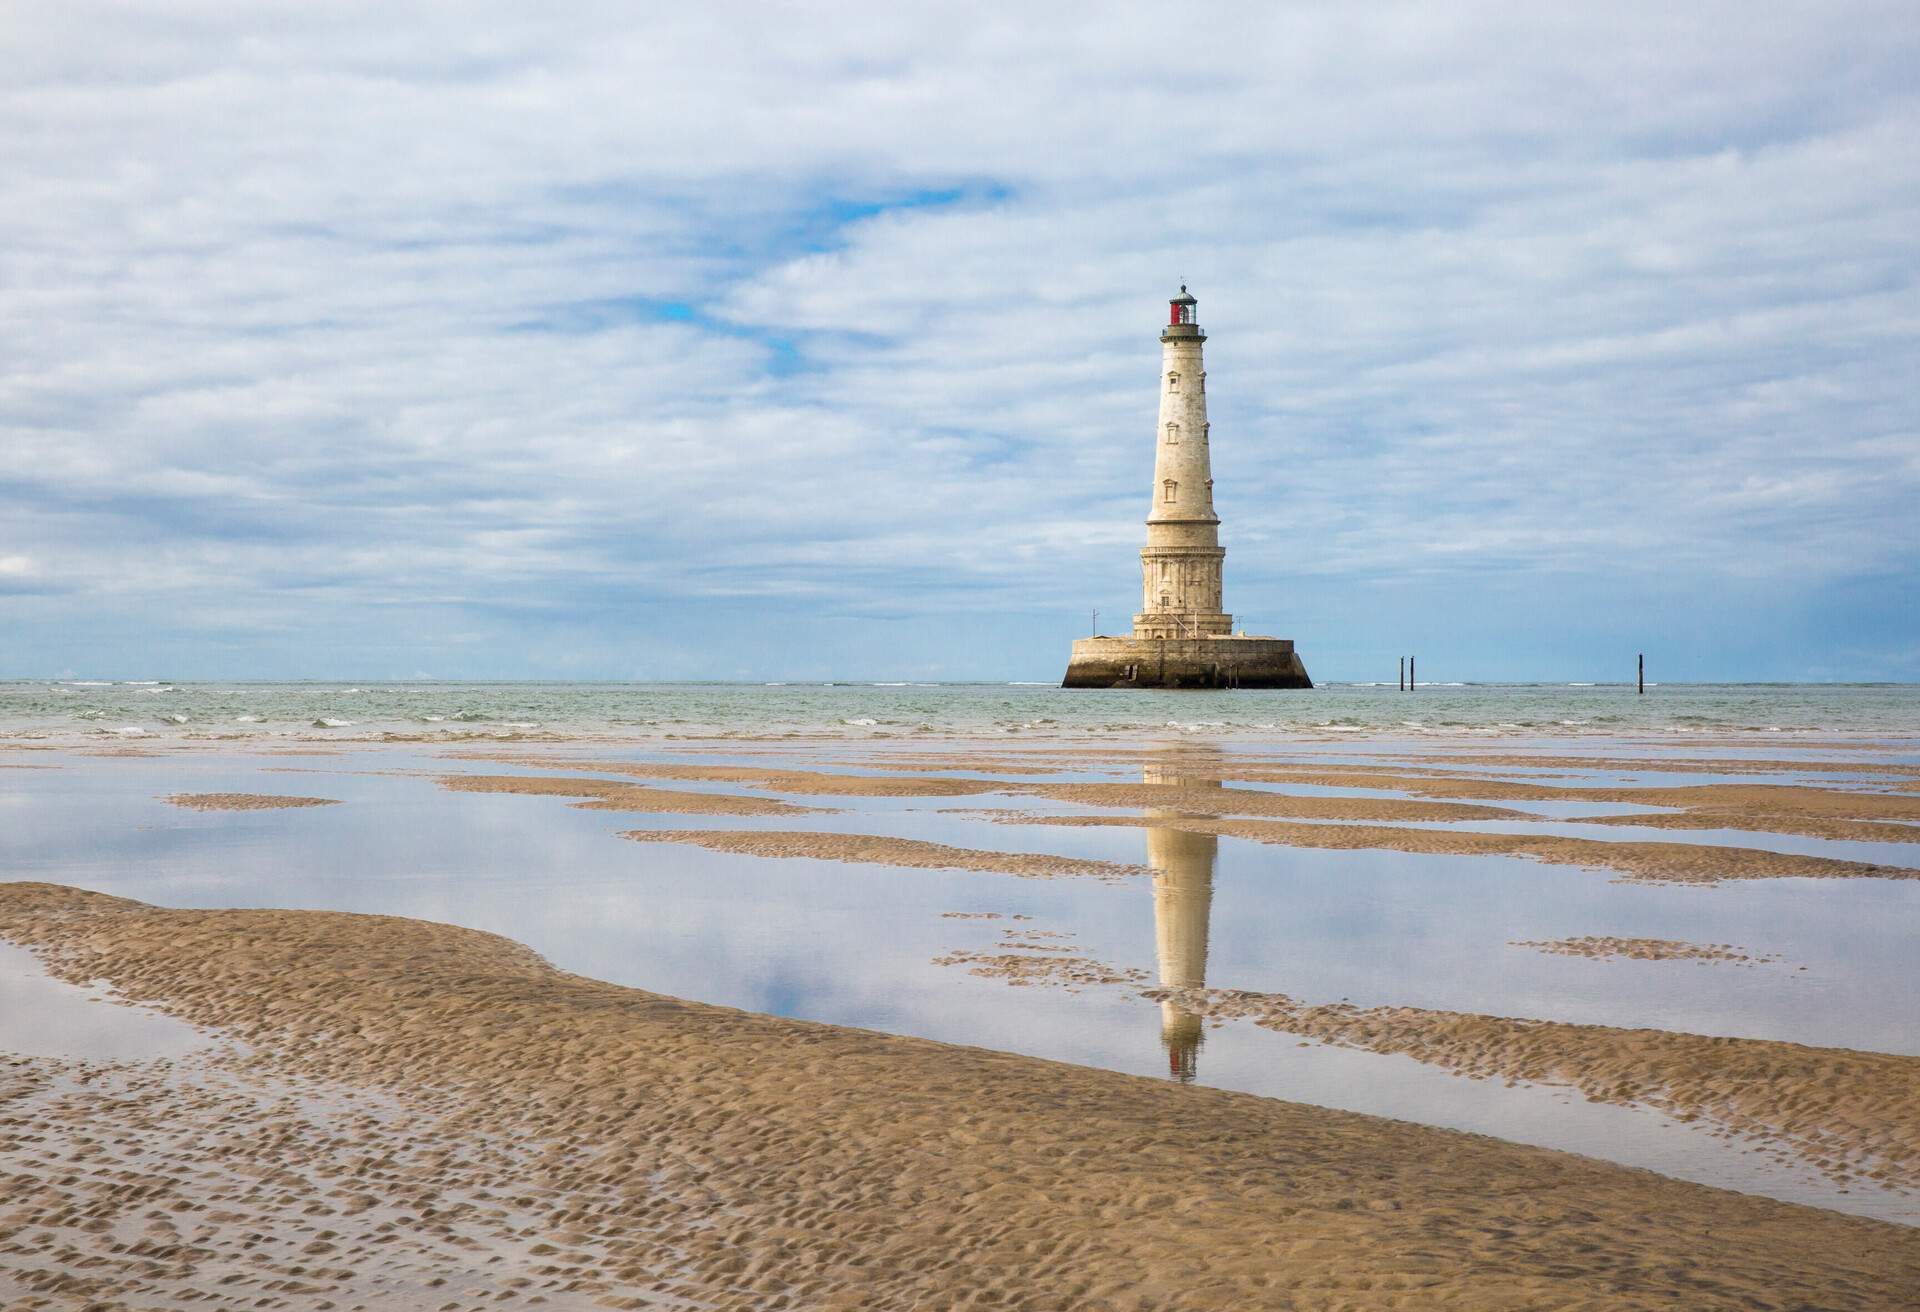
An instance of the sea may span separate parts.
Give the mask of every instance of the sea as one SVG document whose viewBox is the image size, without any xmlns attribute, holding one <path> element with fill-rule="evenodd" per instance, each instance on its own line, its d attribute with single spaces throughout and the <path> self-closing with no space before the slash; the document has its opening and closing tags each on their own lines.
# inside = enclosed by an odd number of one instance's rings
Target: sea
<svg viewBox="0 0 1920 1312">
<path fill-rule="evenodd" d="M 606 739 L 620 741 L 695 739 L 971 737 L 1039 739 L 1178 734 L 1217 738 L 1338 740 L 1341 736 L 1393 737 L 1582 738 L 1663 735 L 1789 736 L 1902 741 L 1920 739 L 1920 684 L 1659 683 L 1647 685 L 1588 683 L 1423 683 L 1405 692 L 1391 683 L 1327 683 L 1309 691 L 1195 691 L 1065 690 L 1042 683 L 820 682 L 722 683 L 440 682 L 436 681 L 292 682 L 61 679 L 0 681 L 0 737 L 61 741 L 118 739 L 257 739 L 419 741 Z"/>
</svg>

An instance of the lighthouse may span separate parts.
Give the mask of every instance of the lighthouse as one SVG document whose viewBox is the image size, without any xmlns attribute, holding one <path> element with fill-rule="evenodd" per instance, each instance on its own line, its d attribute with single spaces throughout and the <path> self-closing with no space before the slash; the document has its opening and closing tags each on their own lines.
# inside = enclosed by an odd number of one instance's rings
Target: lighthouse
<svg viewBox="0 0 1920 1312">
<path fill-rule="evenodd" d="M 1184 288 L 1170 303 L 1170 321 L 1161 334 L 1162 361 L 1155 464 L 1145 546 L 1141 553 L 1143 572 L 1143 606 L 1134 619 L 1135 638 L 1172 639 L 1231 634 L 1232 617 L 1222 611 L 1222 569 L 1225 553 L 1218 540 L 1219 518 L 1214 511 L 1203 346 L 1205 336 L 1195 320 L 1196 299 Z"/>
<path fill-rule="evenodd" d="M 1223 610 L 1224 549 L 1219 542 L 1220 520 L 1215 510 L 1203 345 L 1207 337 L 1197 322 L 1197 300 L 1183 285 L 1169 303 L 1168 320 L 1162 330 L 1154 465 L 1145 546 L 1141 552 L 1142 602 L 1130 636 L 1095 636 L 1075 641 L 1063 687 L 1198 688 L 1312 688 L 1312 684 L 1291 640 L 1234 633 L 1232 616 Z"/>
</svg>

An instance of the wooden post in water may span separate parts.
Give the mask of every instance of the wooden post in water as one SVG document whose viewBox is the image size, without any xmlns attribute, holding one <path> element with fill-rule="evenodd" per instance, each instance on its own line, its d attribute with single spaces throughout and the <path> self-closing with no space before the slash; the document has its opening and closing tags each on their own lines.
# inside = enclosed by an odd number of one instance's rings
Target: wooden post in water
<svg viewBox="0 0 1920 1312">
<path fill-rule="evenodd" d="M 1400 691 L 1405 691 L 1406 677 L 1406 658 L 1403 656 L 1399 658 L 1398 685 Z"/>
<path fill-rule="evenodd" d="M 1645 690 L 1644 671 L 1644 653 L 1640 653 L 1637 660 L 1638 666 L 1638 693 L 1643 696 Z"/>
<path fill-rule="evenodd" d="M 1409 655 L 1408 660 L 1409 673 L 1407 690 L 1411 691 L 1415 689 L 1417 685 L 1417 677 L 1415 673 L 1417 662 L 1417 658 Z"/>
</svg>

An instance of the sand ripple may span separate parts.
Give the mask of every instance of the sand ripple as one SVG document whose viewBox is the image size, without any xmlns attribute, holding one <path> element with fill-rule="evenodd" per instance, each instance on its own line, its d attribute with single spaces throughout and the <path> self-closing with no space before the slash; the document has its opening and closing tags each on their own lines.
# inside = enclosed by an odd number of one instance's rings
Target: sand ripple
<svg viewBox="0 0 1920 1312">
<path fill-rule="evenodd" d="M 298 1116 L 266 1122 L 244 1105 L 121 1102 L 103 1088 L 51 1111 L 37 1066 L 0 1108 L 7 1204 L 0 1268 L 57 1305 L 159 1303 L 143 1289 L 193 1262 L 214 1305 L 318 1307 L 339 1270 L 370 1271 L 387 1283 L 369 1307 L 472 1306 L 505 1288 L 563 1306 L 641 1307 L 673 1297 L 725 1309 L 978 1307 L 1116 1312 L 1265 1308 L 1902 1308 L 1920 1282 L 1920 1235 L 1901 1227 L 1705 1188 L 1559 1153 L 1380 1119 L 977 1050 L 760 1016 L 640 993 L 557 972 L 506 939 L 407 919 L 290 911 L 171 911 L 48 885 L 0 885 L 0 934 L 38 946 L 67 978 L 93 978 L 249 1043 L 251 1077 L 293 1081 L 311 1101 L 348 1087 L 392 1099 L 391 1136 L 365 1124 L 307 1138 Z M 105 1166 L 180 1125 L 225 1128 L 206 1142 L 204 1162 L 258 1175 L 222 1209 L 181 1213 L 174 1206 L 190 1165 L 174 1151 L 126 1167 L 83 1203 L 76 1151 Z M 222 1284 L 265 1252 L 297 1286 Z M 373 1228 L 391 1259 L 361 1250 L 369 1237 L 324 1213 L 389 1208 Z M 512 1239 L 497 1249 L 464 1222 L 470 1204 Z M 288 1218 L 309 1208 L 334 1237 L 296 1235 Z M 444 1225 L 457 1252 L 407 1253 Z M 1869 1071 L 1842 1063 L 1839 1083 L 1879 1085 Z"/>
<path fill-rule="evenodd" d="M 1470 1076 L 1573 1086 L 1594 1101 L 1647 1106 L 1689 1121 L 1701 1117 L 1785 1160 L 1809 1163 L 1843 1185 L 1866 1181 L 1910 1191 L 1920 1187 L 1920 1058 L 1786 1043 L 1395 1007 L 1358 1008 L 1347 1004 L 1305 1004 L 1281 994 L 1216 990 L 1149 989 L 1142 994 L 1203 1016 L 1248 1018 L 1262 1026 L 1344 1046 L 1413 1057 Z"/>
</svg>

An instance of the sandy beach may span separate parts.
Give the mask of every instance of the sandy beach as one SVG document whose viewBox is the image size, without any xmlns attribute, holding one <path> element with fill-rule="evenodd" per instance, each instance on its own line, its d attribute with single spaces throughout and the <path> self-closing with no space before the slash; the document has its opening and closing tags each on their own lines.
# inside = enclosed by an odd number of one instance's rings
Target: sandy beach
<svg viewBox="0 0 1920 1312">
<path fill-rule="evenodd" d="M 155 1305 L 201 1291 L 251 1306 L 260 1294 L 317 1306 L 473 1306 L 483 1299 L 573 1306 L 1146 1308 L 1151 1307 L 1903 1307 L 1920 1279 L 1920 1237 L 1914 1231 L 1664 1180 L 1649 1174 L 1465 1135 L 947 1046 L 786 1022 L 668 999 L 563 975 L 509 941 L 428 923 L 300 912 L 174 912 L 47 885 L 0 887 L 0 930 L 42 950 L 64 977 L 94 979 L 247 1043 L 254 1055 L 223 1062 L 231 1086 L 16 1068 L 3 1122 L 17 1199 L 3 1242 L 13 1305 Z M 215 1139 L 193 1175 L 181 1171 L 186 1141 L 239 1115 L 255 1133 Z M 387 1121 L 328 1104 L 338 1085 L 393 1099 Z"/>
<path fill-rule="evenodd" d="M 1920 1228 L 1700 1184 L 1505 1138 L 960 1044 L 712 1005 L 559 970 L 521 941 L 416 915 L 162 904 L 25 879 L 0 885 L 0 938 L 30 948 L 54 975 L 199 1026 L 207 1045 L 163 1060 L 13 1055 L 0 1070 L 0 1298 L 9 1308 L 666 1308 L 1898 1308 L 1920 1291 Z M 1747 770 L 1822 781 L 1640 785 L 1630 774 L 1742 773 L 1700 753 L 1632 760 L 1544 755 L 1326 761 L 1214 750 L 1047 747 L 822 752 L 818 747 L 683 748 L 637 760 L 593 751 L 458 751 L 421 763 L 368 745 L 304 772 L 298 794 L 238 786 L 280 754 L 189 748 L 144 757 L 42 760 L 33 775 L 136 769 L 146 796 L 217 842 L 223 825 L 311 827 L 405 798 L 456 798 L 469 824 L 545 825 L 580 814 L 582 851 L 645 854 L 637 888 L 687 855 L 830 890 L 836 869 L 910 881 L 966 877 L 993 888 L 1154 890 L 1161 948 L 1157 968 L 1123 957 L 1040 902 L 927 912 L 947 946 L 921 958 L 933 976 L 1049 1006 L 1133 999 L 1210 1049 L 1240 1026 L 1320 1052 L 1411 1064 L 1489 1089 L 1559 1089 L 1582 1105 L 1665 1119 L 1849 1197 L 1920 1197 L 1920 1055 L 1248 988 L 1206 976 L 1207 943 L 1167 909 L 1211 892 L 1215 848 L 1391 854 L 1442 881 L 1452 862 L 1519 860 L 1524 870 L 1722 899 L 1734 885 L 1902 886 L 1920 867 L 1712 839 L 1665 843 L 1556 832 L 1554 803 L 1583 803 L 1575 825 L 1712 817 L 1714 829 L 1820 845 L 1802 822 L 1908 826 L 1901 768 L 1816 755 Z M 1722 972 L 1789 991 L 1806 968 L 1765 938 L 1574 933 L 1497 939 L 1497 950 L 1578 970 Z M 1020 833 L 1098 840 L 1091 851 L 1019 843 Z M 692 828 L 630 828 L 632 815 L 681 816 Z M 1118 856 L 1144 829 L 1147 860 Z"/>
</svg>

